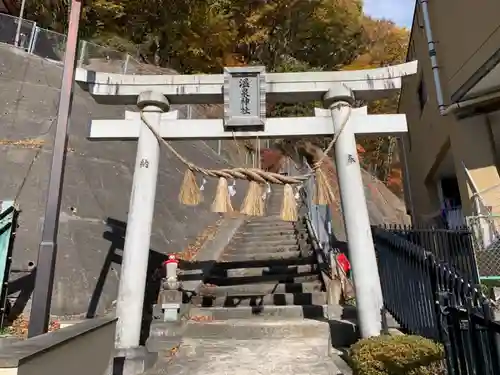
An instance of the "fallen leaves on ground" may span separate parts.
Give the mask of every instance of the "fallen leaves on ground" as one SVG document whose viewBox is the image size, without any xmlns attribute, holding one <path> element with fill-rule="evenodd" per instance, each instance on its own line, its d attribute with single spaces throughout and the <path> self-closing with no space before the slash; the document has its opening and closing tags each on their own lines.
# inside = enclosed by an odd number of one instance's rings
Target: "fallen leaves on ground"
<svg viewBox="0 0 500 375">
<path fill-rule="evenodd" d="M 5 332 L 10 335 L 20 338 L 27 338 L 29 321 L 27 318 L 21 315 L 13 321 L 10 325 L 5 328 Z M 56 320 L 51 320 L 49 324 L 49 333 L 60 329 L 60 323 Z"/>
<path fill-rule="evenodd" d="M 176 258 L 180 260 L 189 261 L 193 261 L 202 247 L 203 247 L 206 242 L 214 238 L 220 225 L 223 220 L 219 220 L 215 225 L 209 226 L 202 231 L 197 237 L 194 242 L 190 244 L 184 249 L 180 252 L 176 254 Z"/>
<path fill-rule="evenodd" d="M 18 146 L 19 147 L 25 148 L 38 149 L 42 148 L 45 143 L 43 140 L 39 139 L 32 139 L 14 140 L 0 139 L 0 145 Z"/>
<path fill-rule="evenodd" d="M 180 345 L 178 345 L 174 347 L 170 350 L 170 355 L 174 355 L 178 352 Z"/>
<path fill-rule="evenodd" d="M 168 359 L 167 363 L 171 363 L 175 357 L 177 353 L 178 353 L 180 348 L 180 344 L 177 345 L 169 350 L 166 354 L 166 356 Z"/>
<path fill-rule="evenodd" d="M 40 139 L 28 139 L 16 140 L 0 139 L 0 145 L 12 146 L 14 147 L 30 149 L 40 149 L 45 145 L 45 141 Z M 67 146 L 67 151 L 70 152 L 75 152 L 74 148 L 68 147 Z"/>
</svg>

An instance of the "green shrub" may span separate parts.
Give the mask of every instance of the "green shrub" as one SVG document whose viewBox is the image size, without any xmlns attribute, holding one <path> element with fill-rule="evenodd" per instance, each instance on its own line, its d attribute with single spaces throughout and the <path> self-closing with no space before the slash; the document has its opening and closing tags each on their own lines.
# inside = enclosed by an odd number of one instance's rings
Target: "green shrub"
<svg viewBox="0 0 500 375">
<path fill-rule="evenodd" d="M 444 358 L 444 350 L 441 344 L 436 343 L 430 340 L 419 336 L 407 335 L 382 335 L 382 336 L 365 339 L 359 341 L 350 347 L 350 362 L 354 375 L 441 375 L 445 373 L 443 368 L 442 361 Z"/>
</svg>

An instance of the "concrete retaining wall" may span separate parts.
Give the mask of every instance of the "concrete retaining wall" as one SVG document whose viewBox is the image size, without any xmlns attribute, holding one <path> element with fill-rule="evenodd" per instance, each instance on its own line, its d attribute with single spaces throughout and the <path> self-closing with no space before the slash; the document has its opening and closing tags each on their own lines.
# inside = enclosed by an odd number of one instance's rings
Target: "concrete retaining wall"
<svg viewBox="0 0 500 375">
<path fill-rule="evenodd" d="M 84 321 L 56 331 L 0 348 L 0 375 L 52 375 L 56 374 L 87 375 L 103 375 L 109 365 L 114 346 L 116 318 L 112 316 Z"/>
</svg>

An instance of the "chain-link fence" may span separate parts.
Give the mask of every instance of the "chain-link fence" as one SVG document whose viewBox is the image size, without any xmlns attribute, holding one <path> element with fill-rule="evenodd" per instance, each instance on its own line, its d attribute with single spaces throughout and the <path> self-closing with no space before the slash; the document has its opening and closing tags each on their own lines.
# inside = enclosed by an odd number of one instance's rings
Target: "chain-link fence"
<svg viewBox="0 0 500 375">
<path fill-rule="evenodd" d="M 50 30 L 39 27 L 36 22 L 31 21 L 5 14 L 0 14 L 0 42 L 15 46 L 31 54 L 56 62 L 63 62 L 66 43 L 66 35 Z M 79 44 L 77 63 L 79 67 L 88 68 L 97 68 L 96 70 L 112 73 L 147 74 L 158 74 L 161 68 L 148 66 L 139 62 L 128 53 L 123 52 L 87 41 L 81 40 Z"/>
<path fill-rule="evenodd" d="M 17 46 L 27 51 L 31 50 L 31 46 L 33 39 L 36 26 L 36 23 L 28 20 L 23 20 L 19 21 L 19 18 L 4 14 L 0 14 L 0 42 Z"/>
<path fill-rule="evenodd" d="M 0 42 L 15 46 L 24 51 L 56 63 L 63 63 L 66 41 L 66 35 L 39 27 L 35 21 L 23 20 L 19 21 L 18 17 L 4 14 L 0 14 Z M 85 40 L 80 40 L 77 55 L 77 67 L 101 72 L 112 73 L 139 74 L 143 75 L 154 74 L 179 74 L 174 70 L 141 62 L 128 53 L 120 51 Z M 210 140 L 205 143 L 210 147 L 220 156 L 235 165 L 251 165 L 256 166 L 257 156 L 234 140 Z M 222 114 L 222 106 L 188 105 L 175 108 L 181 112 L 181 118 L 220 118 Z"/>
</svg>

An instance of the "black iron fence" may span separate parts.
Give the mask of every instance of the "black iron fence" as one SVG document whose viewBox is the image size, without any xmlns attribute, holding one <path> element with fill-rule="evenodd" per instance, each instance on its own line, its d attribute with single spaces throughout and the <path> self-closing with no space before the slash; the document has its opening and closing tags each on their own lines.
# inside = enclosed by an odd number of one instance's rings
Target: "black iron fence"
<svg viewBox="0 0 500 375">
<path fill-rule="evenodd" d="M 443 343 L 446 353 L 446 366 L 448 375 L 493 375 L 499 373 L 499 352 L 500 324 L 495 321 L 491 303 L 481 292 L 480 288 L 473 285 L 453 268 L 442 262 L 431 252 L 387 228 L 373 227 L 372 231 L 377 254 L 385 307 L 405 330 Z"/>
<path fill-rule="evenodd" d="M 393 225 L 383 227 L 388 231 L 398 235 L 432 253 L 437 261 L 446 263 L 457 273 L 474 284 L 479 284 L 479 277 L 475 254 L 473 246 L 472 233 L 467 227 L 452 230 L 432 227 L 417 227 L 405 225 Z"/>
</svg>

